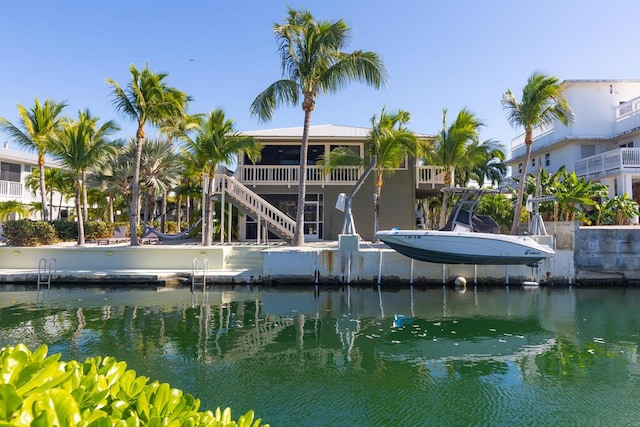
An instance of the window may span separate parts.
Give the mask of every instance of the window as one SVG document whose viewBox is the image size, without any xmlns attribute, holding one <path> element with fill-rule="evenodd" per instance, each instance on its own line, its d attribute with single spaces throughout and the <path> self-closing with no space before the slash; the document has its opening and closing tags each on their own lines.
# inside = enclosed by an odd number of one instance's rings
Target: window
<svg viewBox="0 0 640 427">
<path fill-rule="evenodd" d="M 0 180 L 15 182 L 20 182 L 21 169 L 21 165 L 12 163 L 2 162 L 0 165 Z"/>
<path fill-rule="evenodd" d="M 580 147 L 581 153 L 580 151 L 581 157 L 579 158 L 586 158 L 592 156 L 596 154 L 596 149 L 595 145 L 581 145 Z"/>
<path fill-rule="evenodd" d="M 519 163 L 518 168 L 518 173 L 521 174 L 522 174 L 522 172 L 523 164 L 521 163 Z"/>
<path fill-rule="evenodd" d="M 549 167 L 550 165 L 550 153 L 546 153 L 545 156 L 545 166 Z"/>
<path fill-rule="evenodd" d="M 536 166 L 536 161 L 535 157 L 531 159 L 531 166 L 534 167 Z"/>
</svg>

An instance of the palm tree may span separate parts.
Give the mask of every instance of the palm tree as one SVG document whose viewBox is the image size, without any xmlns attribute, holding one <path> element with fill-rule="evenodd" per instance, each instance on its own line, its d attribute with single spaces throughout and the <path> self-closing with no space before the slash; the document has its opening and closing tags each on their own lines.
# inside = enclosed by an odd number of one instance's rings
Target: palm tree
<svg viewBox="0 0 640 427">
<path fill-rule="evenodd" d="M 215 174 L 219 165 L 224 163 L 229 164 L 237 160 L 238 155 L 247 155 L 250 160 L 255 161 L 259 160 L 262 146 L 256 139 L 241 134 L 236 131 L 232 120 L 226 118 L 223 109 L 212 110 L 206 117 L 197 118 L 197 126 L 193 129 L 196 135 L 192 138 L 184 135 L 186 141 L 185 150 L 189 162 L 201 172 L 201 176 L 206 176 L 208 180 L 205 192 L 203 244 L 207 246 L 212 245 L 213 221 L 213 211 L 214 203 L 213 198 Z"/>
<path fill-rule="evenodd" d="M 435 144 L 425 157 L 425 161 L 429 164 L 443 166 L 445 170 L 444 184 L 446 188 L 454 183 L 454 174 L 457 169 L 464 169 L 469 163 L 467 156 L 468 145 L 474 146 L 479 143 L 479 128 L 485 125 L 471 112 L 467 108 L 463 108 L 458 114 L 452 124 L 448 128 L 446 121 L 447 109 L 443 109 L 442 118 L 442 130 L 437 134 Z M 443 228 L 446 218 L 447 193 L 444 193 L 439 226 Z"/>
<path fill-rule="evenodd" d="M 78 229 L 78 245 L 84 245 L 84 223 L 87 218 L 87 202 L 86 191 L 87 169 L 94 164 L 111 149 L 106 137 L 111 132 L 118 129 L 110 120 L 97 128 L 98 117 L 92 117 L 89 111 L 79 111 L 77 120 L 65 122 L 59 136 L 51 140 L 51 151 L 64 165 L 74 173 L 74 183 Z"/>
<path fill-rule="evenodd" d="M 68 199 L 73 195 L 73 175 L 66 170 L 54 167 L 45 169 L 45 181 L 47 196 L 49 203 L 49 218 L 53 221 L 53 211 L 54 205 L 53 201 L 54 193 L 57 192 L 59 196 L 58 205 L 58 212 L 57 219 L 60 219 L 63 200 Z M 39 170 L 35 169 L 27 178 L 25 184 L 28 189 L 35 195 L 40 190 L 40 177 Z"/>
<path fill-rule="evenodd" d="M 282 104 L 294 106 L 302 99 L 301 106 L 304 112 L 304 121 L 300 152 L 300 164 L 296 222 L 292 246 L 304 246 L 304 206 L 306 191 L 306 177 L 309 128 L 317 96 L 321 93 L 334 93 L 346 86 L 348 82 L 359 81 L 377 88 L 386 84 L 386 71 L 380 58 L 373 52 L 356 51 L 349 53 L 343 51 L 347 44 L 351 29 L 342 19 L 334 22 L 326 21 L 316 21 L 309 11 L 289 8 L 284 24 L 274 24 L 274 30 L 279 46 L 283 74 L 287 77 L 273 83 L 256 97 L 250 108 L 251 114 L 266 122 L 271 119 L 276 108 Z"/>
<path fill-rule="evenodd" d="M 563 94 L 562 86 L 557 78 L 538 73 L 532 73 L 523 89 L 521 101 L 517 100 L 509 89 L 502 97 L 502 104 L 507 116 L 507 120 L 513 127 L 524 127 L 525 145 L 526 152 L 521 177 L 526 177 L 531 155 L 533 142 L 533 130 L 537 127 L 551 125 L 555 119 L 567 126 L 572 124 L 574 116 Z M 517 234 L 521 215 L 524 193 L 525 179 L 520 179 L 516 198 L 516 202 L 511 234 Z"/>
<path fill-rule="evenodd" d="M 135 140 L 130 140 L 128 145 L 120 144 L 96 164 L 92 176 L 97 185 L 108 197 L 109 221 L 114 223 L 114 202 L 120 198 L 124 198 L 127 204 L 127 208 L 131 209 L 131 190 L 133 178 L 133 165 L 135 153 Z"/>
<path fill-rule="evenodd" d="M 67 104 L 63 103 L 57 103 L 51 100 L 47 100 L 42 105 L 37 97 L 34 105 L 29 111 L 21 105 L 17 105 L 19 116 L 19 124 L 15 125 L 4 118 L 0 118 L 0 129 L 6 133 L 15 140 L 22 146 L 30 150 L 37 152 L 40 181 L 40 190 L 42 209 L 42 217 L 45 222 L 49 219 L 47 207 L 45 177 L 45 156 L 49 151 L 49 140 L 56 135 L 60 128 L 61 120 L 60 114 Z"/>
<path fill-rule="evenodd" d="M 492 139 L 481 142 L 477 141 L 469 144 L 465 147 L 463 158 L 467 159 L 465 163 L 458 165 L 455 172 L 455 183 L 459 186 L 467 186 L 472 179 L 476 181 L 481 187 L 486 179 L 491 180 L 492 184 L 501 182 L 506 173 L 506 166 L 504 162 L 505 156 L 504 147 L 499 143 Z"/>
<path fill-rule="evenodd" d="M 375 235 L 378 229 L 379 206 L 384 177 L 400 167 L 407 155 L 419 156 L 426 150 L 426 143 L 418 138 L 412 131 L 404 127 L 410 120 L 410 114 L 403 110 L 390 114 L 383 108 L 379 118 L 375 114 L 371 119 L 372 127 L 365 145 L 365 158 L 360 156 L 347 147 L 338 147 L 320 158 L 319 163 L 325 170 L 330 171 L 337 167 L 351 165 L 365 166 L 369 164 L 372 158 L 376 157 L 375 174 L 374 223 L 374 236 L 373 241 L 378 241 Z"/>
<path fill-rule="evenodd" d="M 133 176 L 131 192 L 130 227 L 132 247 L 138 245 L 137 233 L 139 192 L 140 164 L 143 144 L 145 140 L 145 127 L 147 122 L 158 127 L 167 127 L 174 128 L 174 124 L 179 122 L 181 117 L 185 117 L 187 105 L 191 98 L 182 92 L 167 85 L 163 80 L 169 75 L 162 73 L 152 73 L 148 68 L 148 64 L 141 72 L 132 64 L 130 68 L 131 79 L 125 89 L 109 77 L 107 81 L 112 89 L 111 93 L 116 111 L 124 117 L 137 123 L 136 140 L 136 148 L 133 166 Z"/>
<path fill-rule="evenodd" d="M 12 214 L 15 214 L 18 218 L 23 217 L 29 217 L 29 208 L 20 202 L 13 200 L 8 200 L 6 201 L 0 201 L 0 224 L 10 219 Z"/>
<path fill-rule="evenodd" d="M 141 160 L 140 184 L 144 187 L 146 198 L 145 203 L 144 222 L 146 223 L 150 220 L 151 208 L 155 201 L 155 197 L 159 194 L 165 195 L 172 186 L 177 183 L 180 166 L 180 159 L 171 142 L 167 140 L 150 140 L 144 145 Z"/>
</svg>

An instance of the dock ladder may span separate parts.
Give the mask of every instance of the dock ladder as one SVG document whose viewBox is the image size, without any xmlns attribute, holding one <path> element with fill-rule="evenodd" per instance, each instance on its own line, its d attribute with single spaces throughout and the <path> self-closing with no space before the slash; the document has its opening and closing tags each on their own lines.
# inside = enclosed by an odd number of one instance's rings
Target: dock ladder
<svg viewBox="0 0 640 427">
<path fill-rule="evenodd" d="M 208 262 L 208 258 L 204 258 L 202 261 L 202 266 L 200 269 L 199 258 L 194 258 L 192 263 L 191 286 L 191 292 L 195 292 L 198 285 L 202 285 L 202 291 L 205 292 L 206 290 L 206 283 L 208 272 L 209 263 Z"/>
<path fill-rule="evenodd" d="M 39 261 L 37 280 L 37 291 L 40 291 L 41 285 L 47 285 L 47 290 L 51 290 L 51 280 L 52 274 L 56 272 L 57 268 L 57 260 L 54 258 L 49 259 L 48 262 L 45 258 L 41 258 Z"/>
</svg>

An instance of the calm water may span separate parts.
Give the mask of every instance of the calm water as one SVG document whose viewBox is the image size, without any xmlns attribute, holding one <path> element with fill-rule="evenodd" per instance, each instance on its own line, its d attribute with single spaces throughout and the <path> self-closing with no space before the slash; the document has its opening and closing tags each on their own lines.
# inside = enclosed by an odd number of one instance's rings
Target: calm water
<svg viewBox="0 0 640 427">
<path fill-rule="evenodd" d="M 313 288 L 294 289 L 237 287 L 196 294 L 183 290 L 157 292 L 149 290 L 55 289 L 49 293 L 0 291 L 0 347 L 22 342 L 33 348 L 44 342 L 66 359 L 82 360 L 93 355 L 113 355 L 141 374 L 168 383 L 200 398 L 204 409 L 231 406 L 235 417 L 250 409 L 273 426 L 502 425 L 640 425 L 640 290 L 627 288 L 610 290 L 565 288 L 530 290 L 513 287 L 459 291 L 453 289 L 321 288 L 317 296 Z"/>
</svg>

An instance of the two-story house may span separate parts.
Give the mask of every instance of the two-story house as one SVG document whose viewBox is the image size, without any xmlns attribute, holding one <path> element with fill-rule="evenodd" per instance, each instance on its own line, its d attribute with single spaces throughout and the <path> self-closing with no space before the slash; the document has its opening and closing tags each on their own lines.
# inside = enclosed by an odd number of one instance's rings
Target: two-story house
<svg viewBox="0 0 640 427">
<path fill-rule="evenodd" d="M 40 198 L 39 193 L 34 194 L 27 186 L 27 182 L 32 172 L 38 169 L 37 155 L 21 151 L 11 149 L 8 142 L 5 142 L 0 150 L 0 201 L 17 201 L 25 205 L 40 202 Z M 54 192 L 54 201 L 53 214 L 52 218 L 57 218 L 59 209 L 65 219 L 71 206 L 67 200 L 63 200 L 62 208 L 59 207 L 59 194 Z M 57 163 L 49 160 L 47 167 L 60 167 Z M 34 219 L 40 219 L 39 210 L 33 210 Z"/>
<path fill-rule="evenodd" d="M 556 121 L 549 126 L 535 129 L 531 160 L 527 172 L 535 172 L 540 165 L 551 173 L 556 172 L 563 164 L 569 172 L 574 171 L 578 177 L 585 177 L 593 181 L 608 185 L 610 196 L 627 194 L 640 203 L 640 80 L 567 80 L 562 83 L 565 96 L 575 116 L 574 125 L 567 127 Z M 525 154 L 524 135 L 520 135 L 511 141 L 511 158 L 505 163 L 512 168 L 512 176 L 519 177 L 521 173 Z"/>
<path fill-rule="evenodd" d="M 260 208 L 258 213 L 246 209 L 253 199 L 245 193 L 254 192 L 267 201 L 269 205 L 287 216 L 286 220 L 293 222 L 296 213 L 299 174 L 300 144 L 303 127 L 242 132 L 259 140 L 263 146 L 261 160 L 254 164 L 247 158 L 241 158 L 233 175 L 234 181 L 242 184 L 244 188 L 231 190 L 227 182 L 227 192 L 247 214 L 239 223 L 240 239 L 252 240 L 260 237 L 259 220 L 276 215 Z M 304 228 L 305 240 L 337 240 L 342 230 L 345 214 L 335 207 L 340 193 L 348 194 L 365 170 L 360 167 L 341 167 L 326 175 L 316 163 L 320 156 L 339 146 L 347 146 L 364 157 L 366 141 L 369 133 L 369 128 L 331 125 L 310 126 Z M 439 191 L 443 183 L 442 168 L 418 165 L 415 158 L 407 158 L 400 167 L 385 177 L 380 202 L 379 229 L 387 229 L 395 227 L 412 228 L 416 226 L 416 200 Z M 372 240 L 374 231 L 374 177 L 372 173 L 364 182 L 353 199 L 352 210 L 357 233 L 365 240 Z"/>
</svg>

